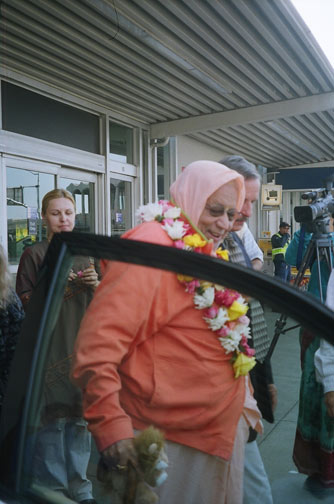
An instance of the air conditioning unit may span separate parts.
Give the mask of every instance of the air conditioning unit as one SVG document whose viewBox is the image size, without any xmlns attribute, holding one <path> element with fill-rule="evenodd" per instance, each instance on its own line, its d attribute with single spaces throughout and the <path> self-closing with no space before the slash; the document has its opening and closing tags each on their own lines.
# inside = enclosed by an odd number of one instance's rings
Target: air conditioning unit
<svg viewBox="0 0 334 504">
<path fill-rule="evenodd" d="M 261 192 L 261 210 L 278 210 L 281 208 L 282 200 L 282 185 L 278 185 L 271 183 L 267 184 L 263 184 Z"/>
</svg>

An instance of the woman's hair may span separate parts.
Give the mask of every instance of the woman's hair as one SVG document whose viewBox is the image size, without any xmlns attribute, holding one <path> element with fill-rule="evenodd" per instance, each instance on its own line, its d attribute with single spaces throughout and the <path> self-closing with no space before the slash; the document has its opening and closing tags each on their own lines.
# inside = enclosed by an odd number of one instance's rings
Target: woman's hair
<svg viewBox="0 0 334 504">
<path fill-rule="evenodd" d="M 49 203 L 51 200 L 61 198 L 66 198 L 70 200 L 73 203 L 74 209 L 76 208 L 75 201 L 71 193 L 64 189 L 54 189 L 45 194 L 42 201 L 42 216 L 45 216 L 46 214 Z"/>
<path fill-rule="evenodd" d="M 0 306 L 5 305 L 9 299 L 11 295 L 11 287 L 12 285 L 10 272 L 9 271 L 7 257 L 4 250 L 0 244 Z"/>
</svg>

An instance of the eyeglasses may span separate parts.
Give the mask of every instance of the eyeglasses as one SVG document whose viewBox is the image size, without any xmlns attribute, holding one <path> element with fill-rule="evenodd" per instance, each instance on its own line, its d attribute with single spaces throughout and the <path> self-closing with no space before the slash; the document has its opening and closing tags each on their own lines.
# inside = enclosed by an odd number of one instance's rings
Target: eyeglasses
<svg viewBox="0 0 334 504">
<path fill-rule="evenodd" d="M 212 217 L 218 217 L 222 216 L 226 213 L 227 216 L 229 221 L 233 221 L 238 213 L 236 209 L 234 208 L 226 208 L 222 205 L 218 205 L 214 206 L 206 205 L 205 208 L 209 213 Z"/>
</svg>

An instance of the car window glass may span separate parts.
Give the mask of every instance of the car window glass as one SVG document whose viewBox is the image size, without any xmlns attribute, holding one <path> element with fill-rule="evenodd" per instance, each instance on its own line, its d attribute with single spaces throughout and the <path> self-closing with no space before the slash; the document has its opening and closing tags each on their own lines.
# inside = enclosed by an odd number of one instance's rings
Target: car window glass
<svg viewBox="0 0 334 504">
<path fill-rule="evenodd" d="M 28 414 L 28 427 L 24 444 L 24 459 L 23 468 L 25 488 L 37 496 L 44 496 L 47 502 L 57 502 L 59 494 L 76 502 L 74 486 L 69 492 L 69 481 L 81 473 L 87 497 L 90 492 L 99 503 L 110 503 L 110 497 L 96 477 L 100 455 L 93 439 L 89 433 L 82 412 L 82 393 L 70 380 L 73 349 L 81 321 L 94 294 L 94 290 L 84 285 L 82 278 L 82 271 L 93 266 L 101 273 L 99 260 L 89 256 L 77 256 L 73 259 L 67 256 L 56 277 L 56 288 L 48 312 L 38 362 Z M 301 371 L 300 356 L 300 335 L 306 331 L 299 323 L 289 317 L 282 319 L 280 306 L 273 307 L 261 301 L 245 296 L 252 309 L 251 329 L 258 333 L 256 348 L 259 359 L 257 381 L 265 374 L 265 357 L 278 325 L 281 330 L 271 358 L 273 380 L 278 390 L 278 405 L 274 412 L 268 411 L 263 404 L 264 431 L 257 441 L 270 482 L 275 485 L 290 474 L 294 484 L 302 486 L 305 477 L 298 473 L 292 457 L 298 414 Z M 130 324 L 132 312 L 136 311 L 136 306 L 132 305 L 128 307 L 129 317 L 121 319 L 120 326 Z M 270 393 L 267 389 L 260 392 L 259 400 Z M 113 312 L 113 300 L 110 298 L 110 317 Z M 203 378 L 206 371 L 203 364 Z M 212 339 L 217 336 L 212 331 Z"/>
</svg>

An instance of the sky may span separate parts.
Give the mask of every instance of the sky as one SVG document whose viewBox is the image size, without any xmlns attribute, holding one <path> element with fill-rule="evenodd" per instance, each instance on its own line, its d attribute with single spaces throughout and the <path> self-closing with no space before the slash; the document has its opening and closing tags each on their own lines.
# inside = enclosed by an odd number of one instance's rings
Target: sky
<svg viewBox="0 0 334 504">
<path fill-rule="evenodd" d="M 318 42 L 334 69 L 334 0 L 292 0 L 292 2 Z"/>
</svg>

